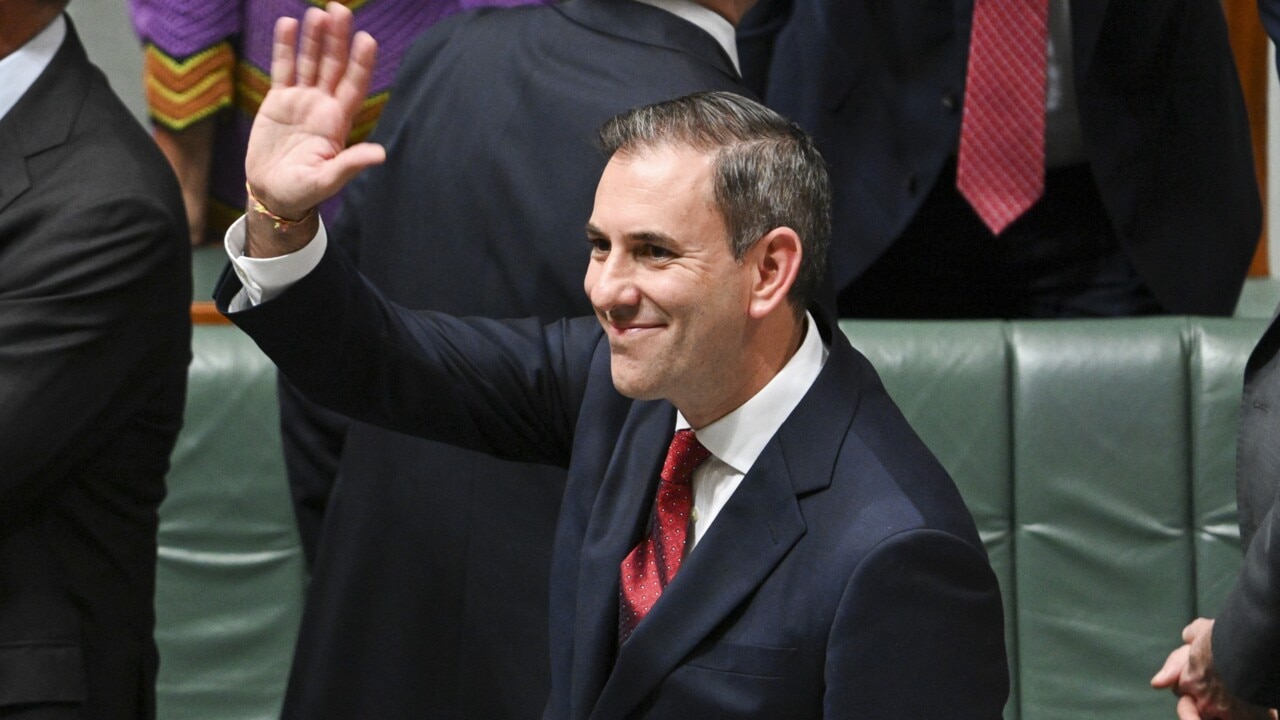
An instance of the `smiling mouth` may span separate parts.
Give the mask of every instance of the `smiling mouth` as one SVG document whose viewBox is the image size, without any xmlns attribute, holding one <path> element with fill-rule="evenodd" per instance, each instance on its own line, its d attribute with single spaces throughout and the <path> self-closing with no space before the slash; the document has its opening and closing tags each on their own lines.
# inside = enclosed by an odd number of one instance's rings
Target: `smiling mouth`
<svg viewBox="0 0 1280 720">
<path fill-rule="evenodd" d="M 608 311 L 599 312 L 601 323 L 607 330 L 610 336 L 620 337 L 642 333 L 646 331 L 659 329 L 665 325 L 661 323 L 641 323 L 632 321 L 620 322 Z"/>
<path fill-rule="evenodd" d="M 618 340 L 633 337 L 662 329 L 665 325 L 661 323 L 618 322 L 610 318 L 606 312 L 601 319 L 601 323 L 606 330 L 607 334 L 611 340 Z"/>
<path fill-rule="evenodd" d="M 663 326 L 657 325 L 629 324 L 625 325 L 614 323 L 609 323 L 609 327 L 613 334 L 621 336 L 627 336 L 640 334 L 646 331 L 658 330 Z"/>
</svg>

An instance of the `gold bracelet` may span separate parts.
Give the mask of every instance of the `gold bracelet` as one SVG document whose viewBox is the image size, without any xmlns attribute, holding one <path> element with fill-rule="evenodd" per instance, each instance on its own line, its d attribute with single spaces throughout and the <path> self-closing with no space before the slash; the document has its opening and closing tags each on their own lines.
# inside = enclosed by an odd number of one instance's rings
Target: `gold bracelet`
<svg viewBox="0 0 1280 720">
<path fill-rule="evenodd" d="M 285 218 L 274 213 L 265 206 L 256 196 L 247 180 L 245 184 L 247 196 L 254 212 L 258 213 L 272 220 L 274 230 L 285 230 L 309 220 L 316 211 L 314 207 L 308 210 L 303 217 L 295 220 Z"/>
</svg>

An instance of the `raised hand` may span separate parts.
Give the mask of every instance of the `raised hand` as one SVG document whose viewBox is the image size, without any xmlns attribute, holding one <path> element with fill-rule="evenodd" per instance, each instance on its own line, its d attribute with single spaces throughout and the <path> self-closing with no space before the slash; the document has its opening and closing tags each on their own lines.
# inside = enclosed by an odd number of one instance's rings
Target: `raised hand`
<svg viewBox="0 0 1280 720">
<path fill-rule="evenodd" d="M 307 218 L 314 207 L 333 195 L 362 170 L 386 159 L 383 147 L 365 142 L 346 149 L 345 142 L 353 121 L 367 93 L 376 57 L 376 41 L 364 31 L 352 35 L 352 12 L 342 5 L 331 1 L 325 9 L 309 8 L 302 21 L 300 43 L 298 21 L 282 17 L 275 26 L 270 89 L 259 109 L 251 131 L 246 158 L 246 175 L 251 193 L 272 216 L 294 220 Z M 251 245 L 255 234 L 269 246 L 271 238 L 262 238 L 264 228 L 259 217 L 259 228 L 250 227 Z M 275 222 L 276 235 L 285 235 L 288 229 Z M 251 198 L 249 217 L 252 224 L 256 216 Z M 254 255 L 280 254 L 274 249 Z M 297 247 L 279 247 L 281 253 Z"/>
</svg>

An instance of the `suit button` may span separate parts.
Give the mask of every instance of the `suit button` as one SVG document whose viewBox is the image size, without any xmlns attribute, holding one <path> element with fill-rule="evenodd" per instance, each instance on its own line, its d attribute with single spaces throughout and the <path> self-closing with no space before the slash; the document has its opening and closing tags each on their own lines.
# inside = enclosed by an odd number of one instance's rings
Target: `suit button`
<svg viewBox="0 0 1280 720">
<path fill-rule="evenodd" d="M 947 93 L 942 96 L 941 101 L 944 108 L 950 111 L 956 111 L 959 106 L 959 101 L 957 97 L 954 93 Z"/>
<path fill-rule="evenodd" d="M 905 182 L 905 187 L 908 193 L 914 196 L 918 191 L 918 178 L 916 174 L 913 173 L 908 175 Z"/>
</svg>

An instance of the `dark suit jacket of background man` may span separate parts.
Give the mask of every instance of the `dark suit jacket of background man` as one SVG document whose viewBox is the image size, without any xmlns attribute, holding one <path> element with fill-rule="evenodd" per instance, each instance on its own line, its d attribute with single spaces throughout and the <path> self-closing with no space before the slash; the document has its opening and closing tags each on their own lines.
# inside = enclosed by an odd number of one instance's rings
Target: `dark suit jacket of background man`
<svg viewBox="0 0 1280 720">
<path fill-rule="evenodd" d="M 1085 154 L 1115 232 L 1138 273 L 1165 308 L 1172 313 L 1229 314 L 1234 308 L 1260 230 L 1260 206 L 1245 112 L 1220 3 L 1203 0 L 1077 0 L 1070 4 L 1075 78 Z M 846 287 L 884 253 L 916 213 L 958 146 L 973 0 L 763 0 L 738 28 L 743 71 L 752 86 L 767 84 L 766 103 L 812 133 L 830 167 L 835 195 L 830 260 L 837 291 Z"/>
<path fill-rule="evenodd" d="M 401 304 L 465 315 L 555 318 L 589 312 L 581 282 L 588 258 L 584 229 L 604 160 L 593 144 L 597 126 L 622 110 L 702 90 L 741 90 L 736 72 L 720 46 L 700 28 L 663 10 L 623 0 L 574 0 L 559 6 L 483 10 L 454 17 L 427 31 L 406 59 L 373 139 L 388 146 L 388 162 L 353 182 L 333 235 L 377 286 Z M 326 512 L 285 708 L 285 718 L 424 717 L 537 717 L 548 694 L 547 583 L 555 517 L 565 482 L 562 468 L 518 464 L 356 423 L 341 450 L 339 478 Z M 323 504 L 334 459 L 293 395 L 284 389 L 283 415 L 291 478 L 305 524 Z"/>
<path fill-rule="evenodd" d="M 1212 635 L 1213 662 L 1232 694 L 1249 702 L 1271 708 L 1280 707 L 1280 307 L 1246 364 L 1237 456 L 1237 497 L 1242 545 L 1246 551 L 1242 571 L 1217 616 Z M 1260 17 L 1271 39 L 1280 38 L 1280 0 L 1259 0 Z"/>
<path fill-rule="evenodd" d="M 231 316 L 311 398 L 356 418 L 497 454 L 569 468 L 552 561 L 550 650 L 552 687 L 545 718 L 581 720 L 587 718 L 999 718 L 1009 690 L 999 589 L 970 516 L 950 478 L 904 420 L 868 363 L 830 322 L 818 321 L 831 353 L 819 377 L 765 449 L 654 607 L 621 649 L 617 649 L 619 563 L 645 532 L 661 464 L 674 428 L 675 410 L 667 401 L 635 401 L 622 397 L 612 385 L 608 344 L 594 316 L 542 326 L 540 321 L 465 320 L 389 307 L 340 255 L 330 249 L 315 270 L 275 299 Z M 215 296 L 223 312 L 241 285 L 228 270 Z"/>
<path fill-rule="evenodd" d="M 1237 486 L 1242 542 L 1246 552 L 1241 573 L 1218 615 L 1212 636 L 1214 663 L 1234 696 L 1268 707 L 1280 707 L 1280 508 L 1280 494 L 1280 319 L 1276 319 L 1266 331 L 1247 363 L 1237 461 Z"/>
<path fill-rule="evenodd" d="M 181 423 L 190 341 L 190 263 L 181 196 L 168 164 L 88 59 L 68 20 L 68 36 L 52 62 L 0 124 L 0 711 L 21 703 L 84 702 L 84 719 L 153 718 L 157 653 L 152 637 L 157 514 L 170 452 Z"/>
</svg>

